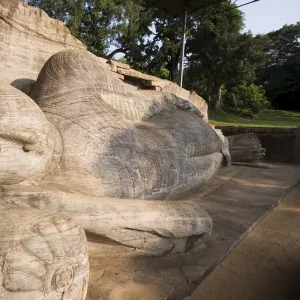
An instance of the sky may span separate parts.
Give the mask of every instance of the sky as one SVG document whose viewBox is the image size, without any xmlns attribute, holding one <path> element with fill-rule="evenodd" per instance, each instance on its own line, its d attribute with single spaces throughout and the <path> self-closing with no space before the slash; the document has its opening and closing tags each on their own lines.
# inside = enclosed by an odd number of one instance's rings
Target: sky
<svg viewBox="0 0 300 300">
<path fill-rule="evenodd" d="M 244 13 L 246 26 L 245 31 L 251 30 L 253 34 L 266 33 L 275 30 L 280 29 L 283 25 L 288 24 L 295 24 L 298 20 L 300 23 L 300 0 L 260 0 L 260 1 L 240 8 Z M 237 0 L 237 5 L 238 5 L 251 1 L 243 0 Z"/>
</svg>

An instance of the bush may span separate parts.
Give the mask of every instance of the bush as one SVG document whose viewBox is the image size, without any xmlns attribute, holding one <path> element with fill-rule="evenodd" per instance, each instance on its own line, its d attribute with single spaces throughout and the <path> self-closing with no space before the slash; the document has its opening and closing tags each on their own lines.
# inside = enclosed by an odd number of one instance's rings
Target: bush
<svg viewBox="0 0 300 300">
<path fill-rule="evenodd" d="M 270 107 L 270 103 L 266 97 L 264 87 L 253 84 L 248 85 L 242 84 L 237 86 L 236 86 L 224 95 L 224 104 L 228 107 L 234 112 L 239 114 L 246 113 L 256 113 L 262 110 Z"/>
</svg>

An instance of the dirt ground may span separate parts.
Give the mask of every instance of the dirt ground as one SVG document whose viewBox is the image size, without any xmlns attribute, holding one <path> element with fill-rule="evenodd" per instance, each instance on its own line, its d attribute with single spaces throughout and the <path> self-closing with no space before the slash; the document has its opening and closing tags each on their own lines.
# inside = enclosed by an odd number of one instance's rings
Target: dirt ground
<svg viewBox="0 0 300 300">
<path fill-rule="evenodd" d="M 195 291 L 192 296 L 184 298 L 184 300 L 255 300 L 296 300 L 300 300 L 300 185 L 284 198 L 282 203 L 278 206 L 262 220 L 231 253 L 202 283 Z"/>
</svg>

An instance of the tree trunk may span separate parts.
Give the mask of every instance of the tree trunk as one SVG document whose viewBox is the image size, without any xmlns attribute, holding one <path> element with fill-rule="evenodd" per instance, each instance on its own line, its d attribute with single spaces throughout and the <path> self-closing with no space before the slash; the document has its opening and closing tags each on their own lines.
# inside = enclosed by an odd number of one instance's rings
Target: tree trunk
<svg viewBox="0 0 300 300">
<path fill-rule="evenodd" d="M 173 83 L 175 80 L 175 75 L 177 66 L 176 63 L 175 59 L 172 55 L 171 59 L 170 68 L 169 72 L 170 70 L 170 79 Z"/>
<path fill-rule="evenodd" d="M 215 88 L 211 94 L 210 101 L 211 99 L 210 104 L 211 108 L 216 111 L 219 111 L 221 107 L 220 103 L 221 99 L 221 85 L 216 88 Z"/>
<path fill-rule="evenodd" d="M 180 55 L 180 51 L 178 51 L 178 53 L 174 55 L 175 54 L 171 54 L 170 65 L 170 71 L 169 69 L 170 75 L 170 80 L 174 82 L 177 80 L 178 70 L 179 59 Z"/>
</svg>

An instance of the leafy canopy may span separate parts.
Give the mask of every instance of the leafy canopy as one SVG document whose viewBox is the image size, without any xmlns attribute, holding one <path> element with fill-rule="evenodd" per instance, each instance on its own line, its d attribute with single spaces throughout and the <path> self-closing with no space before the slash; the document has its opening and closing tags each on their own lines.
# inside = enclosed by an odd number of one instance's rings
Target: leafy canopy
<svg viewBox="0 0 300 300">
<path fill-rule="evenodd" d="M 221 108 L 222 102 L 230 101 L 228 94 L 237 99 L 231 102 L 234 109 L 237 102 L 241 109 L 245 109 L 245 103 L 251 106 L 249 99 L 259 99 L 258 90 L 263 86 L 269 99 L 275 103 L 282 100 L 295 99 L 300 95 L 300 23 L 285 26 L 279 30 L 263 35 L 254 36 L 249 32 L 243 32 L 244 26 L 243 13 L 229 0 L 225 0 L 218 4 L 189 15 L 187 26 L 187 34 L 184 87 L 195 91 L 206 98 L 211 108 L 217 110 Z M 181 19 L 172 17 L 156 9 L 143 6 L 139 1 L 126 0 L 25 0 L 31 5 L 41 8 L 52 17 L 63 21 L 74 35 L 88 46 L 88 50 L 99 56 L 111 58 L 121 54 L 126 62 L 136 69 L 149 74 L 175 81 L 177 80 L 180 52 L 181 30 Z M 250 89 L 255 96 L 249 98 Z M 242 95 L 247 95 L 247 99 L 241 99 Z M 256 110 L 255 106 L 249 109 Z"/>
<path fill-rule="evenodd" d="M 266 62 L 264 66 L 258 70 L 258 78 L 257 82 L 265 87 L 268 96 L 270 100 L 276 103 L 277 100 L 281 98 L 290 98 L 295 93 L 300 91 L 300 22 L 292 25 L 286 25 L 281 28 L 266 35 L 267 41 L 265 47 L 265 58 Z"/>
<path fill-rule="evenodd" d="M 262 86 L 258 86 L 253 83 L 249 85 L 244 84 L 238 85 L 232 88 L 230 92 L 225 93 L 224 98 L 224 104 L 228 107 L 234 112 L 239 114 L 244 113 L 257 113 L 262 110 L 269 108 L 270 104 L 265 95 L 265 91 Z"/>
<path fill-rule="evenodd" d="M 221 87 L 224 85 L 229 88 L 238 84 L 243 81 L 250 82 L 255 79 L 255 74 L 256 66 L 261 63 L 264 56 L 261 45 L 261 37 L 253 37 L 251 33 L 240 33 L 244 27 L 242 12 L 235 7 L 230 1 L 225 1 L 220 5 L 211 7 L 201 12 L 200 19 L 200 24 L 193 32 L 188 46 L 190 53 L 189 66 L 187 72 L 191 74 L 187 78 L 201 78 L 202 85 L 200 88 L 205 88 L 205 92 L 208 96 L 210 106 L 215 109 L 219 109 L 221 101 Z M 201 89 L 196 91 L 201 94 Z"/>
</svg>

